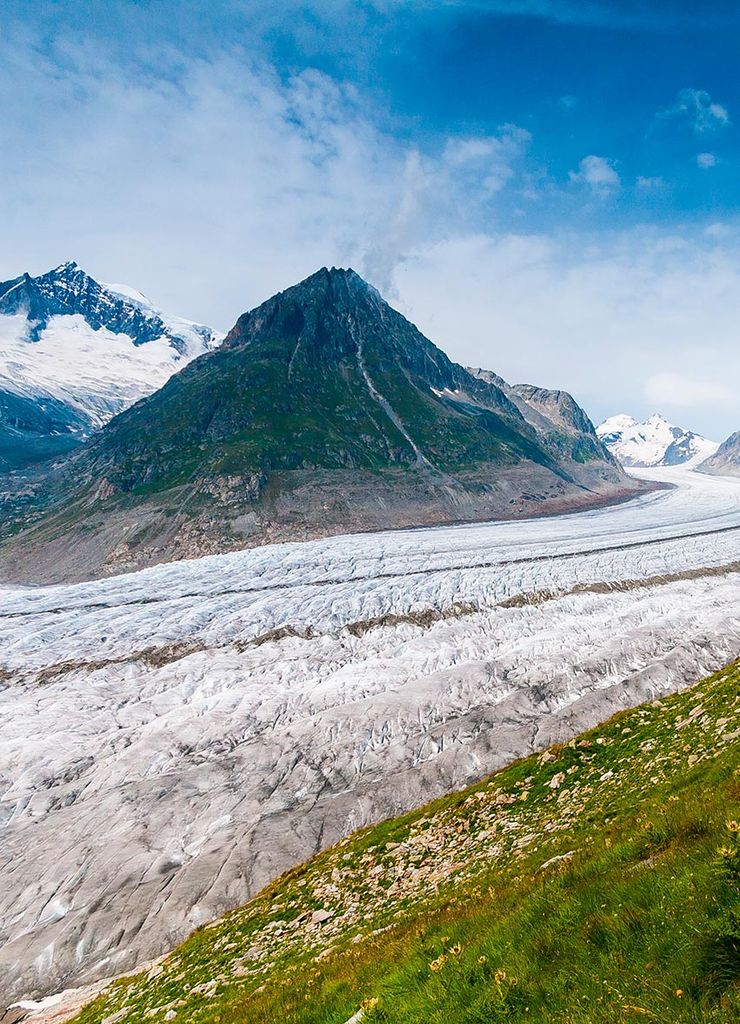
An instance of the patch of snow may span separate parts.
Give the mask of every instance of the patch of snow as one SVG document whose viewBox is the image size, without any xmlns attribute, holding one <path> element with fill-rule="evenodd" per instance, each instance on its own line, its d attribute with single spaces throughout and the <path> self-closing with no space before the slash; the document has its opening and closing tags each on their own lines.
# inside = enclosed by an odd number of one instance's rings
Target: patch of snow
<svg viewBox="0 0 740 1024">
<path fill-rule="evenodd" d="M 0 389 L 25 397 L 37 398 L 52 397 L 85 414 L 93 427 L 99 427 L 117 413 L 163 385 L 172 374 L 186 364 L 187 358 L 176 352 L 164 337 L 136 347 L 126 335 L 112 333 L 104 328 L 93 330 L 80 315 L 54 316 L 38 342 L 30 343 L 25 339 L 25 317 L 0 317 Z"/>
</svg>

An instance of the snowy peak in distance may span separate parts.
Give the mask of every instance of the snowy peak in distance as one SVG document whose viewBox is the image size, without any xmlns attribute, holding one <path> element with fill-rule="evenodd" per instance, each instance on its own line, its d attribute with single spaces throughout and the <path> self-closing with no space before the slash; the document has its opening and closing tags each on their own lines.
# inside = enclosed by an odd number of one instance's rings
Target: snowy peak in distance
<svg viewBox="0 0 740 1024">
<path fill-rule="evenodd" d="M 607 419 L 597 427 L 597 435 L 619 461 L 626 467 L 649 467 L 682 465 L 693 468 L 717 451 L 718 444 L 694 432 L 672 424 L 659 414 L 654 414 L 641 423 L 628 414 L 618 414 Z"/>
<path fill-rule="evenodd" d="M 191 358 L 218 345 L 221 336 L 210 328 L 181 318 L 168 318 L 140 293 L 126 286 L 101 284 L 91 277 L 72 260 L 34 278 L 26 273 L 17 278 L 0 284 L 0 314 L 24 317 L 27 324 L 27 341 L 38 342 L 54 317 L 67 316 L 81 316 L 92 330 L 105 329 L 128 337 L 134 345 L 142 345 L 164 337 L 180 355 Z"/>
<path fill-rule="evenodd" d="M 126 408 L 156 390 L 193 359 L 218 347 L 224 336 L 211 328 L 183 318 L 167 316 L 142 294 L 125 285 L 106 285 L 93 279 L 72 260 L 36 277 L 26 273 L 0 284 L 0 471 L 18 468 L 62 454 Z"/>
</svg>

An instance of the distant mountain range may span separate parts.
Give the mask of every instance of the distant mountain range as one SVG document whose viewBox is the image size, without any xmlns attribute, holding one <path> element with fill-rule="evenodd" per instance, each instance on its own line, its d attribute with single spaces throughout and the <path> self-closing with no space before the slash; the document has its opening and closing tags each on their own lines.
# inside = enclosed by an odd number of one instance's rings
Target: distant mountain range
<svg viewBox="0 0 740 1024">
<path fill-rule="evenodd" d="M 714 475 L 725 475 L 740 476 L 740 431 L 737 431 L 724 441 L 711 456 L 704 461 L 698 468 L 702 472 Z"/>
<path fill-rule="evenodd" d="M 717 443 L 691 431 L 670 423 L 657 413 L 640 423 L 625 413 L 608 418 L 596 428 L 597 435 L 622 465 L 629 467 L 650 467 L 682 465 L 694 467 L 715 453 L 718 447 Z"/>
<path fill-rule="evenodd" d="M 69 451 L 119 412 L 162 385 L 176 371 L 192 359 L 217 346 L 223 336 L 208 327 L 162 314 L 147 298 L 127 286 L 99 284 L 72 261 L 35 278 L 27 274 L 0 284 L 0 470 L 17 468 Z"/>
<path fill-rule="evenodd" d="M 511 387 L 490 371 L 470 371 L 452 362 L 352 270 L 324 269 L 240 317 L 222 345 L 190 363 L 153 394 L 118 416 L 39 484 L 37 493 L 54 506 L 13 547 L 13 565 L 22 571 L 24 545 L 39 574 L 38 557 L 45 557 L 49 574 L 77 577 L 262 543 L 361 530 L 498 517 L 516 517 L 597 504 L 636 492 L 642 485 L 628 478 L 598 438 L 589 419 L 568 394 L 529 386 Z M 212 349 L 212 334 L 201 340 Z"/>
</svg>

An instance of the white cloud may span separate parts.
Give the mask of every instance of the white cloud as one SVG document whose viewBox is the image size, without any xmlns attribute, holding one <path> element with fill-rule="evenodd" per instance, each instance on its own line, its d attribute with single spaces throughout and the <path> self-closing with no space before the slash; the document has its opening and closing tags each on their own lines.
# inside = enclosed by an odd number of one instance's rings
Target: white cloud
<svg viewBox="0 0 740 1024">
<path fill-rule="evenodd" d="M 710 152 L 702 152 L 697 155 L 696 160 L 698 167 L 704 169 L 713 168 L 716 164 L 716 158 L 714 154 Z"/>
<path fill-rule="evenodd" d="M 660 372 L 647 379 L 645 386 L 645 396 L 647 400 L 662 408 L 673 406 L 688 408 L 717 403 L 729 403 L 733 397 L 731 390 L 723 384 L 715 381 L 697 379 L 692 373 Z"/>
<path fill-rule="evenodd" d="M 38 272 L 72 257 L 103 279 L 124 280 L 142 288 L 171 310 L 228 328 L 239 312 L 326 263 L 361 263 L 368 249 L 387 246 L 388 225 L 395 225 L 395 262 L 405 243 L 417 241 L 410 221 L 425 214 L 421 193 L 432 188 L 411 147 L 396 142 L 374 128 L 354 91 L 311 69 L 282 80 L 269 68 L 236 51 L 208 60 L 165 58 L 155 79 L 136 67 L 107 66 L 91 52 L 67 45 L 63 56 L 64 70 L 29 47 L 17 45 L 0 56 L 0 92 L 17 97 L 13 116 L 0 122 L 0 204 L 4 241 L 0 261 L 0 279 L 28 269 Z"/>
<path fill-rule="evenodd" d="M 442 156 L 443 163 L 458 173 L 471 173 L 477 176 L 484 190 L 490 194 L 497 192 L 514 176 L 516 167 L 522 159 L 531 140 L 531 133 L 513 124 L 506 124 L 501 127 L 497 136 L 470 137 L 455 137 L 448 140 Z"/>
<path fill-rule="evenodd" d="M 714 222 L 704 227 L 704 233 L 706 237 L 719 240 L 725 240 L 737 237 L 737 230 L 729 224 L 721 222 Z"/>
<path fill-rule="evenodd" d="M 689 125 L 695 133 L 699 135 L 711 133 L 730 124 L 730 119 L 728 111 L 723 105 L 712 101 L 710 94 L 704 90 L 692 88 L 685 88 L 680 90 L 674 103 L 669 107 L 659 112 L 656 119 L 658 122 L 675 121 L 683 122 Z"/>
<path fill-rule="evenodd" d="M 667 183 L 661 176 L 638 176 L 636 180 L 636 184 L 638 188 L 648 190 L 659 190 L 665 188 Z"/>
<path fill-rule="evenodd" d="M 619 175 L 609 159 L 594 155 L 588 155 L 580 161 L 578 171 L 571 171 L 568 176 L 572 182 L 585 184 L 594 192 L 605 194 L 619 189 L 621 182 Z"/>
<path fill-rule="evenodd" d="M 124 280 L 147 291 L 165 307 L 227 329 L 242 310 L 327 263 L 351 265 L 372 274 L 379 287 L 389 288 L 393 268 L 408 248 L 466 225 L 514 176 L 531 138 L 527 130 L 506 124 L 494 136 L 450 138 L 440 155 L 425 154 L 375 127 L 372 106 L 352 88 L 312 69 L 280 78 L 270 66 L 237 50 L 215 53 L 211 59 L 185 59 L 178 52 L 158 53 L 156 70 L 134 63 L 122 65 L 93 50 L 65 41 L 50 59 L 26 40 L 0 42 L 0 92 L 14 96 L 13 111 L 0 120 L 0 215 L 3 223 L 0 280 L 28 269 L 38 273 L 70 257 L 103 279 Z"/>
<path fill-rule="evenodd" d="M 727 109 L 721 105 L 716 103 L 710 103 L 709 108 L 709 113 L 712 118 L 721 123 L 729 123 L 729 115 Z"/>
<path fill-rule="evenodd" d="M 686 400 L 682 424 L 719 440 L 740 426 L 737 400 L 722 402 L 724 382 L 740 380 L 740 346 L 736 345 L 740 320 L 740 243 L 738 233 L 707 236 L 689 229 L 671 234 L 654 230 L 637 229 L 597 237 L 576 233 L 556 235 L 468 234 L 418 248 L 396 269 L 395 282 L 406 315 L 456 359 L 470 365 L 485 365 L 512 381 L 540 384 L 572 391 L 594 419 L 603 419 L 624 407 L 640 418 L 660 409 L 662 396 L 672 397 L 671 407 L 677 420 L 682 410 L 675 402 Z M 646 382 L 671 371 L 703 382 L 719 400 L 695 404 L 707 390 L 666 389 L 646 395 Z"/>
<path fill-rule="evenodd" d="M 579 104 L 578 98 L 572 95 L 562 95 L 558 101 L 560 107 L 569 112 L 575 110 Z"/>
</svg>

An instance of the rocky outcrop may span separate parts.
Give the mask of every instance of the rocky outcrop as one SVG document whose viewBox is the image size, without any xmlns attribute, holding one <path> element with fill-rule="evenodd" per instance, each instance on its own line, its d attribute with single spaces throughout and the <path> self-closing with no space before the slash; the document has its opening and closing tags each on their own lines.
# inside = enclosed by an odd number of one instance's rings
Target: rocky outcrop
<svg viewBox="0 0 740 1024">
<path fill-rule="evenodd" d="M 716 475 L 740 476 L 740 431 L 734 433 L 724 442 L 720 445 L 715 454 L 704 461 L 698 467 L 701 472 Z"/>
</svg>

